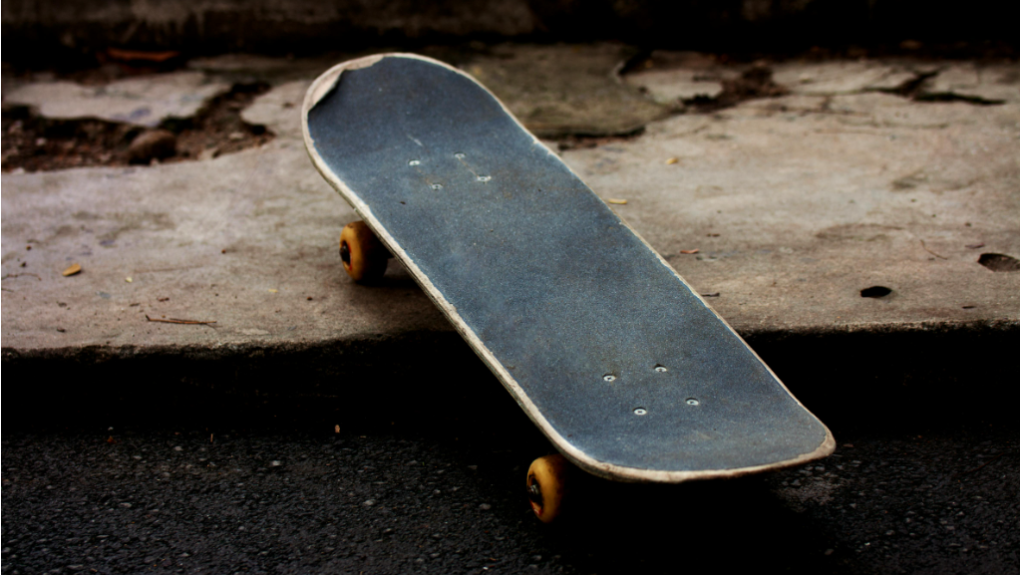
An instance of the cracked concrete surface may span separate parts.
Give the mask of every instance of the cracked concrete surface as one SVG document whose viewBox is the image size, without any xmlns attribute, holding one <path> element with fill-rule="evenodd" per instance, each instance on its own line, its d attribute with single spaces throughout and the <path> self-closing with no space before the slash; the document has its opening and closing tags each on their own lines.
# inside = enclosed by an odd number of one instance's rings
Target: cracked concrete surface
<svg viewBox="0 0 1020 575">
<path fill-rule="evenodd" d="M 750 102 L 710 117 L 684 115 L 650 126 L 641 139 L 566 153 L 567 161 L 604 197 L 628 199 L 627 205 L 612 206 L 650 241 L 699 291 L 721 294 L 711 302 L 718 311 L 742 329 L 813 329 L 833 327 L 860 329 L 947 322 L 1018 320 L 1020 276 L 990 271 L 976 262 L 987 251 L 1018 255 L 1020 242 L 1016 227 L 1020 199 L 1017 195 L 1020 128 L 1016 108 L 989 109 L 961 104 L 917 104 L 887 94 L 863 94 L 830 98 L 793 96 Z M 894 293 L 879 299 L 860 297 L 860 290 L 875 285 L 889 287 Z"/>
<path fill-rule="evenodd" d="M 671 109 L 681 109 L 683 101 L 699 97 L 715 98 L 723 91 L 722 81 L 736 79 L 740 74 L 741 69 L 737 67 L 720 65 L 717 58 L 713 56 L 694 52 L 677 52 L 657 50 L 649 54 L 622 77 L 623 81 L 645 93 L 655 102 Z"/>
<path fill-rule="evenodd" d="M 775 78 L 793 91 L 784 97 L 755 100 L 709 115 L 664 115 L 665 106 L 614 79 L 607 48 L 548 47 L 548 64 L 528 66 L 540 48 L 520 47 L 511 59 L 467 61 L 463 67 L 486 82 L 535 128 L 583 125 L 584 107 L 574 116 L 558 115 L 574 103 L 566 88 L 595 93 L 598 84 L 621 109 L 619 126 L 641 117 L 642 135 L 559 152 L 600 197 L 628 200 L 612 206 L 703 294 L 741 333 L 915 330 L 981 324 L 990 329 L 1014 329 L 1020 320 L 1020 273 L 994 272 L 976 263 L 983 252 L 1020 257 L 1020 103 L 1017 66 L 952 63 L 927 80 L 933 91 L 948 88 L 1004 103 L 922 102 L 879 91 L 915 76 L 916 70 L 897 64 L 846 62 L 777 65 Z M 391 263 L 383 287 L 360 287 L 348 281 L 335 254 L 339 229 L 355 215 L 312 168 L 300 139 L 299 105 L 309 78 L 280 82 L 243 112 L 246 121 L 265 125 L 278 136 L 265 146 L 205 161 L 130 168 L 86 168 L 44 173 L 3 175 L 3 359 L 49 350 L 70 355 L 92 348 L 116 355 L 152 350 L 203 350 L 226 353 L 235 348 L 299 348 L 319 342 L 343 342 L 423 332 L 451 332 L 447 322 L 396 263 Z M 657 72 L 665 84 L 705 73 L 681 67 Z M 893 290 L 886 298 L 862 298 L 859 291 L 878 284 Z M 146 321 L 150 318 L 216 321 L 210 325 L 180 325 Z M 548 70 L 561 88 L 543 90 L 537 69 Z M 80 274 L 64 278 L 60 272 L 74 262 L 83 266 Z M 545 102 L 561 102 L 550 116 L 540 114 Z M 594 118 L 612 108 L 599 105 L 589 108 Z M 719 68 L 719 74 L 737 74 L 739 69 Z M 47 114 L 46 97 L 37 105 Z"/>
<path fill-rule="evenodd" d="M 898 65 L 894 63 L 865 61 L 844 61 L 807 64 L 792 62 L 776 66 L 774 79 L 797 93 L 809 95 L 834 95 L 855 93 L 872 90 L 894 89 L 915 77 L 919 70 L 909 65 Z M 928 66 L 921 64 L 920 71 L 928 71 Z"/>
<path fill-rule="evenodd" d="M 973 63 L 955 63 L 939 70 L 938 74 L 933 78 L 928 92 L 936 94 L 954 94 L 965 97 L 979 98 L 990 101 L 998 101 L 1015 103 L 1020 101 L 1020 69 L 1015 65 L 977 65 Z"/>
</svg>

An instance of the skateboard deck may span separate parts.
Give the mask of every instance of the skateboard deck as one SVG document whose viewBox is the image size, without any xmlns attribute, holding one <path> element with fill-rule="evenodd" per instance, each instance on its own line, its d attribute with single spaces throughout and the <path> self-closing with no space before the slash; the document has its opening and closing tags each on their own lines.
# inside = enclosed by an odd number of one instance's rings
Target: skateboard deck
<svg viewBox="0 0 1020 575">
<path fill-rule="evenodd" d="M 404 266 L 557 449 L 578 466 L 594 474 L 616 480 L 670 482 L 734 476 L 802 463 L 831 454 L 835 443 L 829 430 L 795 399 L 769 368 L 682 278 L 552 152 L 522 126 L 495 96 L 465 73 L 437 61 L 406 53 L 361 58 L 337 65 L 319 77 L 309 89 L 302 109 L 305 144 L 315 166 Z"/>
</svg>

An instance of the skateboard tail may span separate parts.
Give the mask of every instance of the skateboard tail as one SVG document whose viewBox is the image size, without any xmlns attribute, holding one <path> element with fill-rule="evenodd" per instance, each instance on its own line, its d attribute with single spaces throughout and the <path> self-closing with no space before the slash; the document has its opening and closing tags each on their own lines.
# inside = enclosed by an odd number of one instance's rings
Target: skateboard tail
<svg viewBox="0 0 1020 575">
<path fill-rule="evenodd" d="M 420 61 L 466 78 L 499 105 L 520 131 L 530 136 L 530 145 L 542 150 L 579 182 L 579 178 L 520 123 L 498 99 L 464 73 L 439 62 L 414 55 L 394 54 L 385 56 L 373 56 L 339 64 L 322 75 L 308 90 L 302 111 L 305 143 L 312 162 L 323 176 L 369 225 L 395 257 L 400 261 L 475 352 L 497 377 L 536 425 L 568 459 L 593 474 L 620 481 L 645 481 L 675 483 L 692 480 L 740 476 L 761 471 L 800 464 L 830 454 L 835 446 L 831 432 L 807 411 L 732 329 L 640 235 L 617 217 L 619 224 L 632 234 L 668 273 L 688 291 L 753 357 L 792 400 L 824 431 L 818 443 L 782 457 L 756 463 L 727 466 L 703 465 L 693 469 L 660 469 L 615 463 L 606 458 L 594 456 L 568 437 L 553 423 L 520 382 L 507 368 L 492 349 L 469 324 L 459 309 L 430 278 L 382 222 L 371 206 L 335 172 L 317 147 L 309 126 L 309 113 L 342 85 L 343 74 L 349 71 L 366 70 L 390 57 Z M 679 442 L 670 448 L 681 451 L 689 447 Z"/>
</svg>

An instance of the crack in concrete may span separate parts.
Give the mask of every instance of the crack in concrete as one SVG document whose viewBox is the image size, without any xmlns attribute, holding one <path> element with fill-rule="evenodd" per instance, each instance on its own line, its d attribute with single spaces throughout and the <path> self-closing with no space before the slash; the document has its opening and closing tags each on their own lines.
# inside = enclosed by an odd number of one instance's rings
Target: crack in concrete
<svg viewBox="0 0 1020 575">
<path fill-rule="evenodd" d="M 764 64 L 756 63 L 737 78 L 721 80 L 722 92 L 713 97 L 698 95 L 692 98 L 682 100 L 685 107 L 692 107 L 696 113 L 706 114 L 733 107 L 745 101 L 763 98 L 771 98 L 790 94 L 790 89 L 773 81 L 773 70 Z"/>
<path fill-rule="evenodd" d="M 951 91 L 937 92 L 929 91 L 924 88 L 940 74 L 941 70 L 924 72 L 915 72 L 914 77 L 904 81 L 900 85 L 890 88 L 867 88 L 862 92 L 878 92 L 896 95 L 918 102 L 962 102 L 980 106 L 989 106 L 1005 104 L 1005 100 L 997 99 L 989 99 L 973 95 L 959 94 Z"/>
<path fill-rule="evenodd" d="M 266 83 L 236 83 L 227 92 L 209 100 L 193 116 L 185 118 L 167 117 L 151 130 L 130 123 L 90 117 L 70 118 L 51 118 L 32 106 L 15 104 L 4 106 L 2 124 L 2 168 L 4 172 L 41 172 L 85 166 L 125 166 L 138 161 L 131 147 L 139 138 L 157 131 L 171 132 L 171 155 L 159 159 L 161 163 L 212 159 L 221 155 L 262 146 L 276 136 L 264 126 L 247 122 L 240 115 L 255 97 L 269 90 Z"/>
</svg>

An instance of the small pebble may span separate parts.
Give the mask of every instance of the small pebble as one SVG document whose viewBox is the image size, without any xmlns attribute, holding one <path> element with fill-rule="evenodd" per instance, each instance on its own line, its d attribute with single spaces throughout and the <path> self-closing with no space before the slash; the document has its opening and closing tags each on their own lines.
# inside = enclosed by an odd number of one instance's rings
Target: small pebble
<svg viewBox="0 0 1020 575">
<path fill-rule="evenodd" d="M 130 144 L 127 151 L 129 162 L 140 164 L 149 164 L 153 160 L 165 159 L 176 154 L 176 135 L 166 130 L 157 129 L 144 132 L 137 136 Z"/>
</svg>

